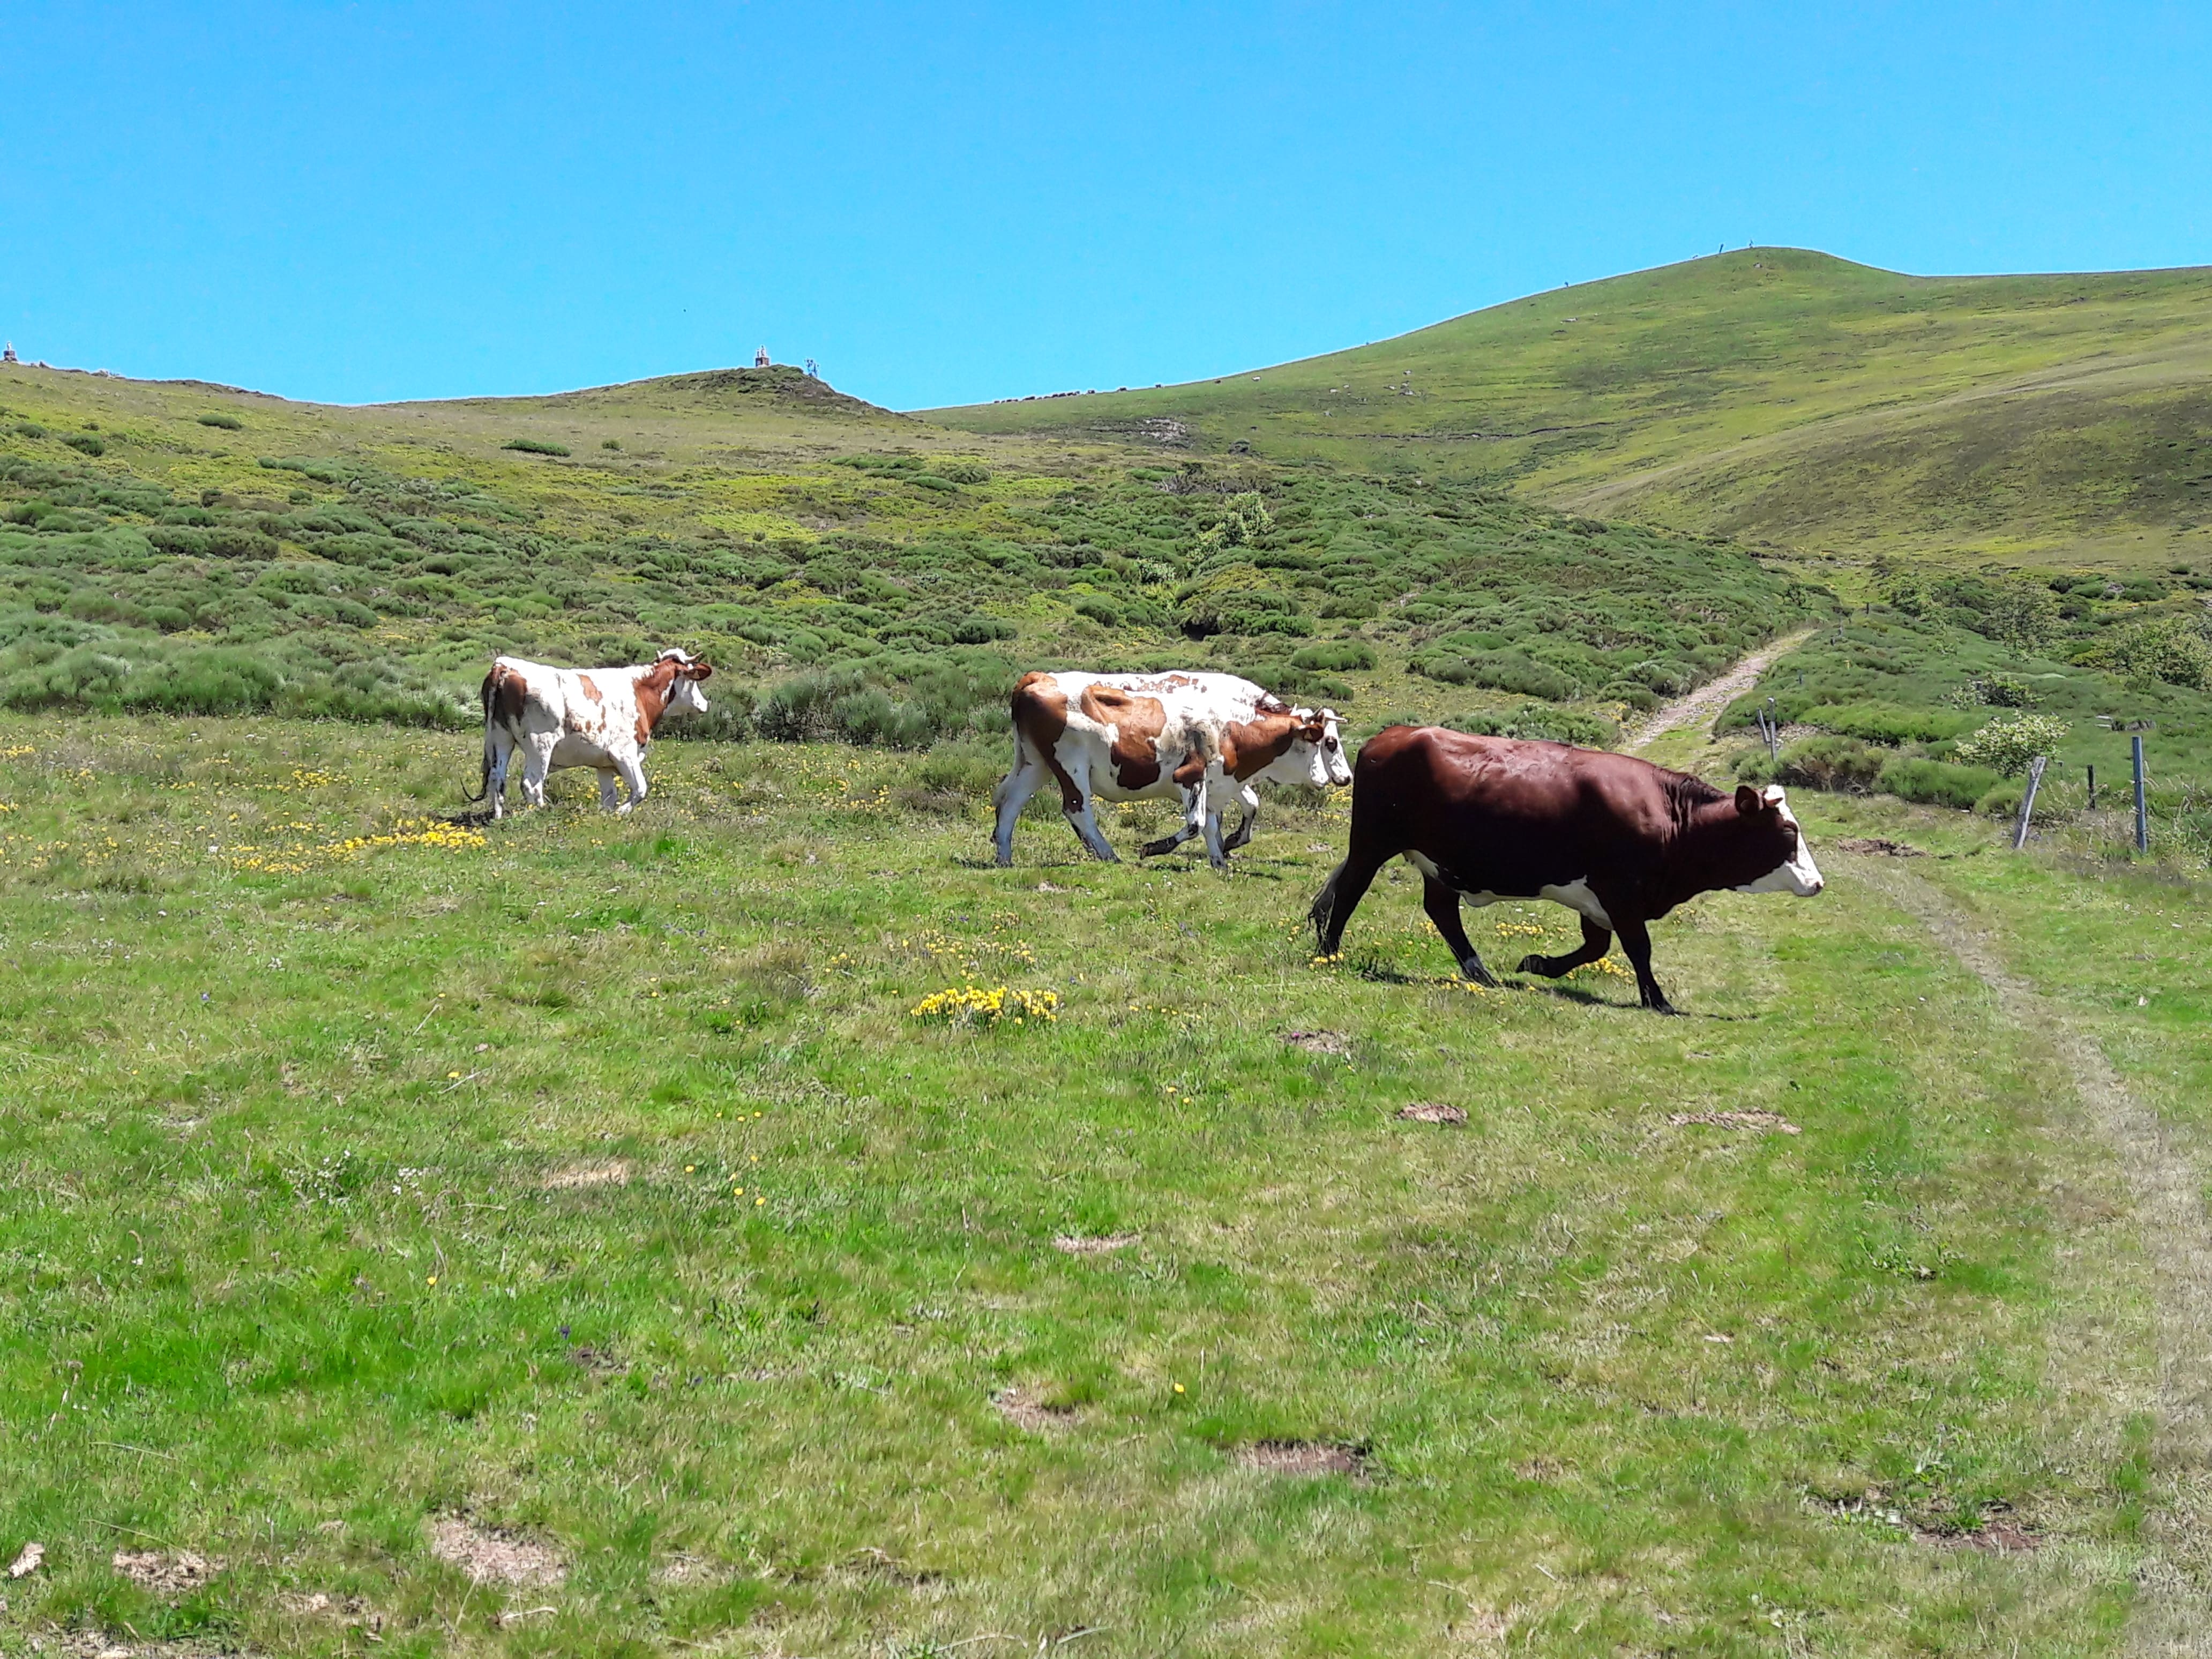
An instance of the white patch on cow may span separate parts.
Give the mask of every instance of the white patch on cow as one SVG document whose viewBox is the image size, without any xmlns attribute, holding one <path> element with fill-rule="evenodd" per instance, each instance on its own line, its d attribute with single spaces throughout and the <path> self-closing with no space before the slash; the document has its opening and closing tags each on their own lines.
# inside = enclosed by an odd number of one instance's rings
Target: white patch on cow
<svg viewBox="0 0 2212 1659">
<path fill-rule="evenodd" d="M 1610 930 L 1613 924 L 1583 878 L 1570 884 L 1549 885 L 1540 888 L 1534 896 L 1562 905 Z M 1421 853 L 1409 851 L 1403 857 L 1427 879 L 1453 885 L 1434 861 Z M 1489 890 L 1473 890 L 1455 887 L 1452 889 L 1463 903 L 1472 908 L 1482 908 L 1499 902 L 1508 896 Z"/>
<path fill-rule="evenodd" d="M 1779 786 L 1769 785 L 1761 792 L 1765 804 L 1777 808 L 1783 822 L 1796 832 L 1794 854 L 1788 860 L 1765 876 L 1734 890 L 1752 894 L 1788 892 L 1798 896 L 1811 896 L 1821 892 L 1825 884 L 1810 852 L 1808 843 L 1786 801 L 1785 791 Z"/>
<path fill-rule="evenodd" d="M 1602 927 L 1611 930 L 1613 926 L 1609 916 L 1583 878 L 1570 884 L 1549 885 L 1540 889 L 1538 896 L 1565 906 Z"/>
</svg>

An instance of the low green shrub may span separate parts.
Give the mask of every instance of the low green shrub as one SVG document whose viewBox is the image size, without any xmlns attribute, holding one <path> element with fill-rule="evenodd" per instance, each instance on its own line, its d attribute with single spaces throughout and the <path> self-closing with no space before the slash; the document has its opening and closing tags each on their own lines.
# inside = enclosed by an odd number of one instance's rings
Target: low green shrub
<svg viewBox="0 0 2212 1659">
<path fill-rule="evenodd" d="M 1820 734 L 1790 744 L 1778 757 L 1756 750 L 1736 767 L 1741 780 L 1756 784 L 1779 783 L 1834 792 L 1863 793 L 1875 787 L 1891 757 L 1860 740 L 1835 734 Z"/>
<path fill-rule="evenodd" d="M 200 425 L 234 431 L 242 429 L 244 422 L 236 416 L 227 413 L 216 412 L 200 415 L 198 418 Z"/>
<path fill-rule="evenodd" d="M 1619 729 L 1601 716 L 1584 711 L 1562 708 L 1532 701 L 1504 714 L 1482 714 L 1460 717 L 1446 722 L 1449 728 L 1474 734 L 1563 742 L 1589 748 L 1611 748 L 1619 739 Z"/>
<path fill-rule="evenodd" d="M 106 442 L 99 436 L 90 434 L 63 434 L 61 441 L 64 444 L 88 456 L 97 457 L 105 454 Z"/>
<path fill-rule="evenodd" d="M 1996 773 L 1984 767 L 1955 764 L 1916 757 L 1891 757 L 1884 764 L 1875 783 L 1880 790 L 1911 802 L 1968 810 L 2001 781 Z"/>
<path fill-rule="evenodd" d="M 568 457 L 572 453 L 568 447 L 556 442 L 525 438 L 517 438 L 504 442 L 501 447 L 503 450 L 555 457 Z"/>
<path fill-rule="evenodd" d="M 1318 642 L 1299 648 L 1289 660 L 1297 668 L 1332 672 L 1374 670 L 1377 665 L 1377 655 L 1371 646 L 1359 640 L 1339 640 Z"/>
<path fill-rule="evenodd" d="M 1957 710 L 1929 708 L 1912 708 L 1882 701 L 1867 701 L 1838 705 L 1817 705 L 1806 708 L 1797 719 L 1838 734 L 1887 745 L 1945 739 L 1972 728 L 1977 717 Z"/>
<path fill-rule="evenodd" d="M 1557 702 L 1569 700 L 1579 695 L 1580 687 L 1574 679 L 1557 669 L 1516 651 L 1509 650 L 1469 656 L 1439 652 L 1414 656 L 1409 664 L 1414 672 L 1451 684 L 1473 684 Z"/>
<path fill-rule="evenodd" d="M 1976 800 L 1973 809 L 1978 814 L 2001 819 L 2015 818 L 2025 795 L 2025 783 L 2016 780 L 2006 780 L 1994 786 Z"/>
</svg>

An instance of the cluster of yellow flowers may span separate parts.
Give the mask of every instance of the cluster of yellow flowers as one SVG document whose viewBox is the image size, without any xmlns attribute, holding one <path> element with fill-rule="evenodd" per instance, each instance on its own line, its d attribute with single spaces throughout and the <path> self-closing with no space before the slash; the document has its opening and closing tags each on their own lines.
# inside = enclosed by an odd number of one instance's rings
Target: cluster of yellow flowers
<svg viewBox="0 0 2212 1659">
<path fill-rule="evenodd" d="M 981 988 L 971 984 L 934 993 L 910 1009 L 911 1018 L 946 1023 L 991 1026 L 1005 1022 L 1024 1024 L 1033 1021 L 1049 1023 L 1055 1021 L 1060 1000 L 1055 992 L 1016 989 L 1005 986 Z"/>
<path fill-rule="evenodd" d="M 34 755 L 37 751 L 33 745 L 13 745 L 0 749 L 0 760 L 12 760 Z"/>
<path fill-rule="evenodd" d="M 273 874 L 302 874 L 318 865 L 388 848 L 416 846 L 456 851 L 482 849 L 488 844 L 483 831 L 434 819 L 402 820 L 388 831 L 314 845 L 300 844 L 277 848 L 237 843 L 225 849 L 225 858 L 237 868 Z M 314 825 L 294 822 L 279 827 L 309 831 Z"/>
<path fill-rule="evenodd" d="M 1541 938 L 1546 930 L 1539 925 L 1517 921 L 1500 921 L 1495 924 L 1495 933 L 1503 937 L 1523 937 Z"/>
</svg>

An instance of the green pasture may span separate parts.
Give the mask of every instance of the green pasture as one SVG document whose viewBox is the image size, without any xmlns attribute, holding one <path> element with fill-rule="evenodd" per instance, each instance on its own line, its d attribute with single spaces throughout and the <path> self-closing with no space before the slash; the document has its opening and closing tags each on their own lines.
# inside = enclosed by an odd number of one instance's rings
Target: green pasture
<svg viewBox="0 0 2212 1659">
<path fill-rule="evenodd" d="M 1203 382 L 932 411 L 931 420 L 975 432 L 1100 441 L 1180 424 L 1193 448 L 1477 480 L 1581 512 L 1742 537 L 1848 564 L 1885 552 L 1951 563 L 2081 564 L 2102 570 L 2212 562 L 2211 270 L 1963 277 L 1903 276 L 1801 249 L 1753 248 L 1534 294 L 1381 342 Z"/>
<path fill-rule="evenodd" d="M 2172 1570 L 2147 1514 L 2172 1487 L 2151 1455 L 2152 1297 L 2118 1178 L 2025 1030 L 1888 896 L 1897 868 L 1974 905 L 2164 1105 L 2185 1098 L 2206 925 L 2194 889 L 1996 848 L 1974 818 L 1810 797 L 1800 807 L 1821 841 L 1883 823 L 1938 855 L 1894 864 L 1827 850 L 1820 900 L 1708 896 L 1657 928 L 1659 972 L 1686 1018 L 1648 1016 L 1613 969 L 1481 994 L 1455 981 L 1405 877 L 1378 884 L 1334 966 L 1316 965 L 1297 921 L 1342 844 L 1342 801 L 1276 804 L 1237 868 L 1084 862 L 1055 814 L 1024 822 L 1012 871 L 988 867 L 987 766 L 822 744 L 662 744 L 644 808 L 615 820 L 568 774 L 548 809 L 477 830 L 443 822 L 477 769 L 470 736 L 276 720 L 40 717 L 0 744 L 1 1553 L 42 1540 L 46 1567 L 6 1586 L 0 1652 L 63 1643 L 314 1653 L 1320 1653 L 2081 1654 L 2112 1650 L 2139 1590 Z M 1572 937 L 1565 910 L 1507 905 L 1480 915 L 1474 936 L 1498 968 Z M 1052 1016 L 983 1028 L 915 1016 L 932 994 L 965 987 L 1052 994 Z M 536 1547 L 559 1582 L 475 1583 L 432 1544 L 458 1535 Z M 200 1555 L 213 1576 L 179 1594 L 141 1588 L 109 1565 L 118 1549 Z M 1412 1103 L 1459 1107 L 1464 1127 L 1400 1119 Z M 1108 827 L 1125 848 L 1151 825 L 1148 808 Z"/>
</svg>

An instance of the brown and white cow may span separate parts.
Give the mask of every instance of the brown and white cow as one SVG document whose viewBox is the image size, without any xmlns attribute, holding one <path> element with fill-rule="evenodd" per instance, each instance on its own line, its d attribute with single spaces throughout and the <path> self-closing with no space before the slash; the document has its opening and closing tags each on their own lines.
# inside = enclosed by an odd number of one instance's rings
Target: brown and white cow
<svg viewBox="0 0 2212 1659">
<path fill-rule="evenodd" d="M 995 791 L 997 863 L 1011 865 L 1013 829 L 1024 805 L 1049 778 L 1060 785 L 1064 814 L 1085 847 L 1103 860 L 1117 859 L 1095 821 L 1094 799 L 1181 799 L 1186 822 L 1176 833 L 1143 845 L 1140 856 L 1163 854 L 1201 833 L 1214 866 L 1249 840 L 1256 820 L 1259 782 L 1272 781 L 1340 787 L 1351 781 L 1334 711 L 1292 708 L 1248 680 L 1215 672 L 1105 675 L 1030 672 L 1017 684 L 1012 706 L 1015 753 L 1012 769 Z M 1231 796 L 1242 801 L 1245 814 L 1233 836 L 1222 840 L 1221 812 Z"/>
<path fill-rule="evenodd" d="M 1461 902 L 1481 907 L 1504 898 L 1553 900 L 1580 914 L 1584 943 L 1566 956 L 1524 957 L 1518 970 L 1555 977 L 1604 956 L 1616 932 L 1635 970 L 1643 1006 L 1674 1012 L 1651 972 L 1649 923 L 1706 890 L 1819 894 L 1824 883 L 1780 787 L 1722 792 L 1696 778 L 1626 756 L 1552 743 L 1473 736 L 1437 727 L 1389 726 L 1363 745 L 1355 769 L 1349 853 L 1317 896 L 1311 911 L 1322 953 L 1334 954 L 1348 920 L 1382 866 L 1402 854 L 1425 878 L 1425 910 L 1471 980 L 1496 984 L 1461 925 Z"/>
<path fill-rule="evenodd" d="M 589 767 L 599 771 L 602 808 L 626 813 L 648 793 L 641 760 L 659 721 L 671 712 L 705 712 L 708 705 L 699 686 L 714 672 L 710 665 L 680 649 L 663 650 L 653 664 L 578 671 L 556 668 L 505 656 L 497 657 L 480 690 L 485 720 L 483 786 L 495 818 L 502 816 L 505 784 L 515 750 L 523 754 L 522 788 L 527 804 L 543 805 L 545 776 L 556 768 Z M 617 775 L 627 787 L 629 799 L 617 805 Z"/>
</svg>

